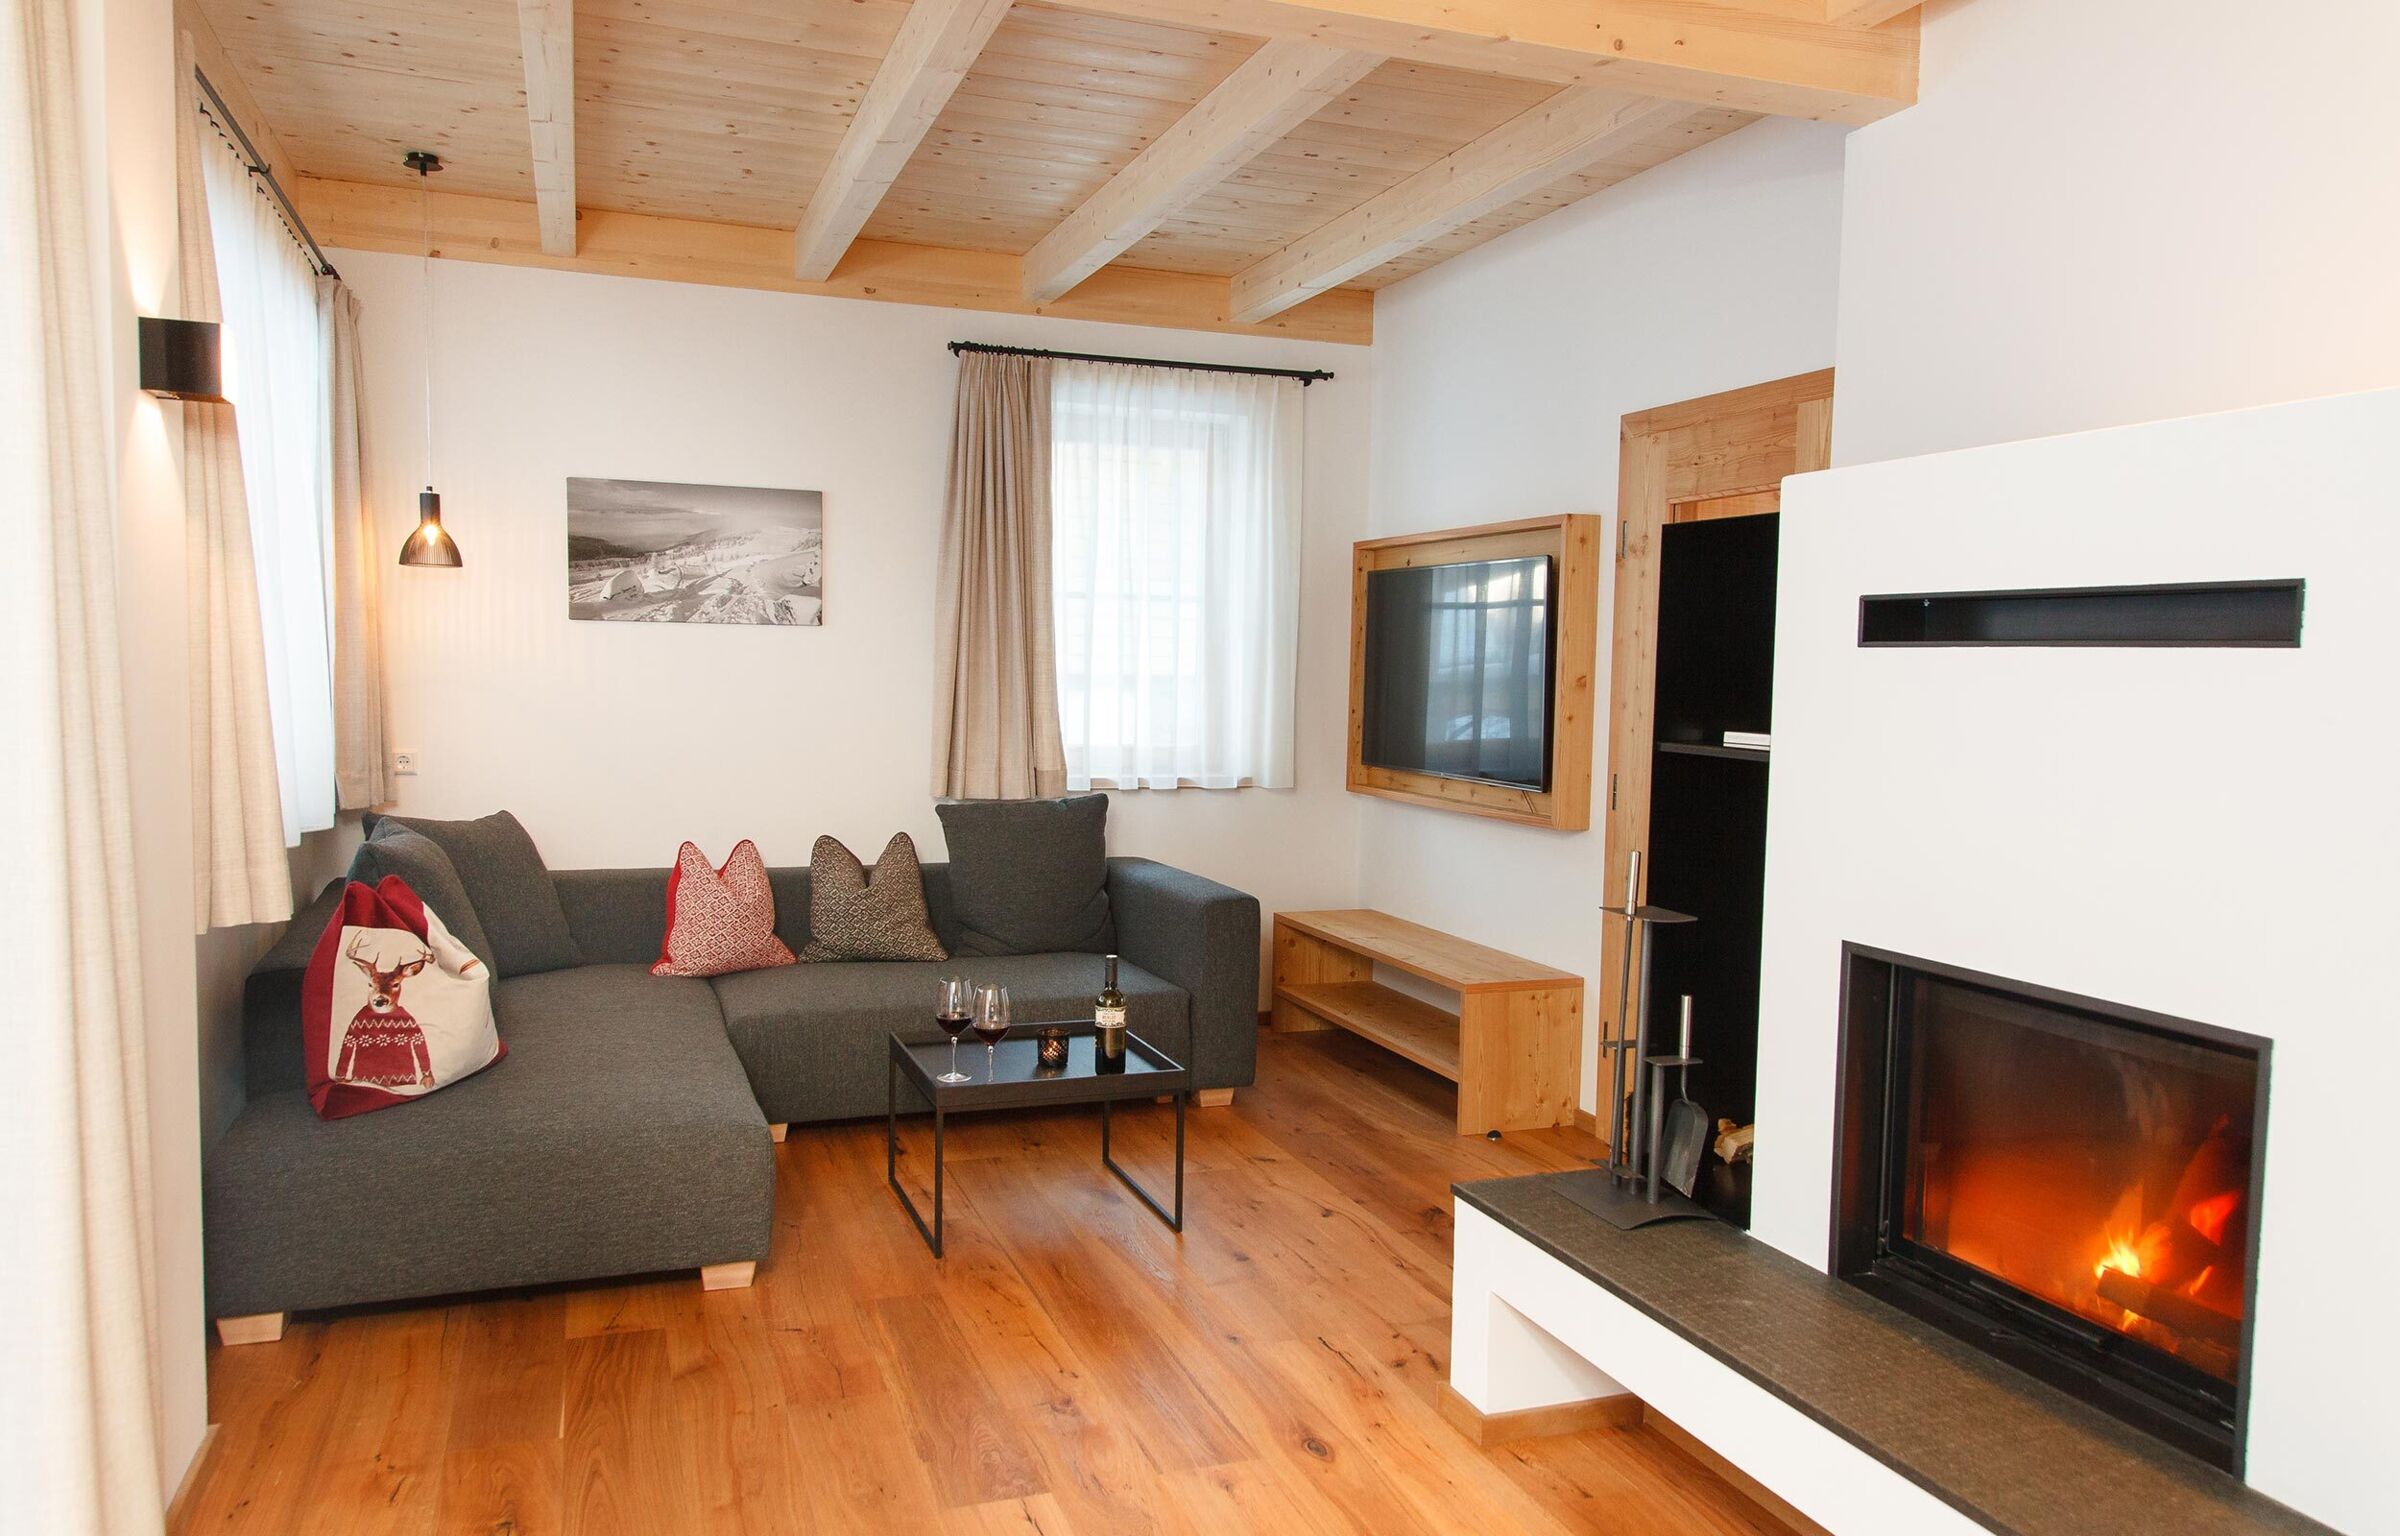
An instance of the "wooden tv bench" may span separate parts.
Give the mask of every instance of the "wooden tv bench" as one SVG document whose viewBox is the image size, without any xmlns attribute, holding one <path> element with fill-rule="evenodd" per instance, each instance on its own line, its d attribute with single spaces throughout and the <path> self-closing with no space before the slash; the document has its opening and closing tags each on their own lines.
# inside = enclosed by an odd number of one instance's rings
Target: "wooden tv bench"
<svg viewBox="0 0 2400 1536">
<path fill-rule="evenodd" d="M 1278 1031 L 1349 1030 L 1457 1083 L 1457 1132 L 1468 1135 L 1573 1124 L 1577 1099 L 1582 1021 L 1582 978 L 1370 909 L 1276 913 L 1274 920 L 1273 1025 Z M 1380 963 L 1460 994 L 1460 1010 L 1455 1014 L 1373 980 L 1373 966 Z"/>
</svg>

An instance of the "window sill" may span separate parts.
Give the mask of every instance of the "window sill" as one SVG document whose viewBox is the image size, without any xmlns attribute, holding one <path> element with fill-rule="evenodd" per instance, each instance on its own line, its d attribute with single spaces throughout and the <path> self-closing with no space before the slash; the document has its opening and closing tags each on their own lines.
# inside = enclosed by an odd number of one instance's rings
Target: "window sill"
<svg viewBox="0 0 2400 1536">
<path fill-rule="evenodd" d="M 1099 792 L 1118 793 L 1151 792 L 1169 792 L 1189 790 L 1217 793 L 1266 788 L 1253 779 L 1245 778 L 1230 784 L 1208 784 L 1198 780 L 1180 779 L 1170 782 L 1142 781 L 1122 782 L 1101 778 L 1095 778 L 1081 785 L 1070 780 L 1069 793 Z"/>
</svg>

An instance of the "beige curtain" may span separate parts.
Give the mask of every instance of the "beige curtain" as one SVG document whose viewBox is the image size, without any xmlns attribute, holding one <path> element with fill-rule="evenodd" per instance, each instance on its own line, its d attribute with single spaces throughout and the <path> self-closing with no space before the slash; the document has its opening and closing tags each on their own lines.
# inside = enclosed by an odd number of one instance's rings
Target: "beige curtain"
<svg viewBox="0 0 2400 1536">
<path fill-rule="evenodd" d="M 367 499 L 362 421 L 363 375 L 358 339 L 359 300 L 338 278 L 319 278 L 318 303 L 328 351 L 327 386 L 331 436 L 332 566 L 331 601 L 333 705 L 337 807 L 346 810 L 368 809 L 386 801 L 382 660 L 375 524 Z"/>
<path fill-rule="evenodd" d="M 82 177 L 74 49 L 76 0 L 14 0 L 0 17 L 0 239 L 0 516 L 10 557 L 0 565 L 0 716 L 9 723 L 0 762 L 0 857 L 11 877 L 0 911 L 6 923 L 8 1096 L 0 1121 L 0 1177 L 7 1189 L 7 1249 L 0 1257 L 0 1358 L 7 1371 L 0 1425 L 0 1523 L 27 1532 L 153 1533 L 163 1525 L 154 1412 L 157 1399 L 142 1007 L 117 635 L 109 444 Z"/>
<path fill-rule="evenodd" d="M 1051 366 L 1046 359 L 968 352 L 961 357 L 937 591 L 936 696 L 932 789 L 937 796 L 983 799 L 1047 796 L 1064 792 L 1066 777 L 1057 694 L 1051 582 Z"/>
<path fill-rule="evenodd" d="M 233 407 L 223 402 L 186 402 L 182 407 L 189 591 L 190 716 L 194 797 L 196 912 L 198 930 L 287 919 L 293 912 L 250 526 Z M 181 33 L 177 48 L 177 185 L 181 317 L 214 322 L 222 317 L 201 164 L 192 38 Z"/>
</svg>

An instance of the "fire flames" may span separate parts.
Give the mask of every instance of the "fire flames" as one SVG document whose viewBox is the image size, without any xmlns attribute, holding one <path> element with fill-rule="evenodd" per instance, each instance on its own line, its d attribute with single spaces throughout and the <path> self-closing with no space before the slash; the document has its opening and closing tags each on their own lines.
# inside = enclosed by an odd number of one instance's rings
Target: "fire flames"
<svg viewBox="0 0 2400 1536">
<path fill-rule="evenodd" d="M 2139 1278 L 2144 1266 L 2138 1241 L 2126 1235 L 2112 1235 L 2107 1240 L 2104 1255 L 2094 1266 L 2095 1279 L 2103 1278 L 2112 1271 Z"/>
<path fill-rule="evenodd" d="M 2103 1279 L 2112 1271 L 2130 1278 L 2162 1277 L 2172 1281 L 2171 1255 L 2177 1250 L 2177 1235 L 2168 1221 L 2149 1224 L 2136 1238 L 2129 1226 L 2106 1234 L 2102 1254 L 2094 1266 L 2094 1279 Z M 2222 1249 L 2225 1230 L 2242 1199 L 2240 1190 L 2227 1190 L 2195 1202 L 2182 1213 L 2182 1224 L 2209 1246 Z M 2197 1296 L 2205 1289 L 2217 1266 L 2203 1262 L 2197 1274 L 2175 1287 L 2187 1295 Z M 2138 1187 L 2127 1192 L 2119 1207 L 2140 1204 L 2141 1191 Z"/>
</svg>

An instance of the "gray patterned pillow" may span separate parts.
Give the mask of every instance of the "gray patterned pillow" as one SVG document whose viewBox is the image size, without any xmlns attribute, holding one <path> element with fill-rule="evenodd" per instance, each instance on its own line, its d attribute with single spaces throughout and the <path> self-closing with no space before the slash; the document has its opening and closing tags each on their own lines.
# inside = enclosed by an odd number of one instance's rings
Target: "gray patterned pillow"
<svg viewBox="0 0 2400 1536">
<path fill-rule="evenodd" d="M 813 848 L 809 884 L 809 940 L 799 953 L 801 961 L 884 960 L 943 961 L 950 957 L 931 927 L 918 857 L 908 834 L 895 834 L 870 872 L 837 838 L 820 836 Z"/>
</svg>

